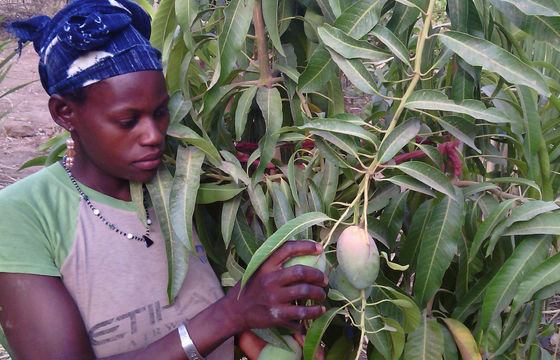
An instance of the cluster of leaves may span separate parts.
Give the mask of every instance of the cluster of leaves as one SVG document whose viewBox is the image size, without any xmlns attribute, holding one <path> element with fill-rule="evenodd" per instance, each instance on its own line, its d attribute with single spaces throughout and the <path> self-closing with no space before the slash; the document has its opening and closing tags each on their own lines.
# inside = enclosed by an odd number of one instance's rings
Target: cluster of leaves
<svg viewBox="0 0 560 360">
<path fill-rule="evenodd" d="M 246 280 L 273 250 L 289 239 L 311 239 L 325 246 L 331 279 L 326 315 L 310 324 L 304 348 L 305 360 L 312 359 L 321 341 L 325 342 L 327 359 L 358 358 L 363 338 L 368 337 L 368 359 L 549 358 L 549 353 L 540 348 L 536 336 L 557 330 L 542 321 L 542 312 L 550 298 L 560 289 L 560 259 L 553 240 L 560 234 L 560 214 L 556 200 L 559 184 L 559 60 L 560 4 L 555 0 L 426 0 L 232 0 L 227 3 L 189 0 L 160 0 L 156 11 L 146 1 L 139 1 L 153 17 L 151 42 L 163 52 L 164 69 L 171 98 L 171 121 L 166 164 L 147 187 L 168 245 L 171 299 L 176 293 L 187 270 L 186 253 L 191 250 L 194 226 L 225 286 Z M 351 297 L 337 279 L 336 238 L 347 225 L 366 226 L 385 258 L 376 283 Z M 349 80 L 355 93 L 372 98 L 359 115 L 345 112 L 344 82 Z M 283 346 L 277 330 L 255 331 L 268 341 Z M 141 216 L 141 184 L 133 184 L 133 194 Z"/>
</svg>

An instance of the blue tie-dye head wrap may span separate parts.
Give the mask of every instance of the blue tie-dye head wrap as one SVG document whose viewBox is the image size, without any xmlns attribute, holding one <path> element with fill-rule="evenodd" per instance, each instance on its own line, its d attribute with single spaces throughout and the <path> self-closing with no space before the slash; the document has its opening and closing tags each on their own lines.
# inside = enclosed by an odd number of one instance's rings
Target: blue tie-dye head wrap
<svg viewBox="0 0 560 360">
<path fill-rule="evenodd" d="M 9 30 L 19 38 L 19 45 L 27 41 L 33 41 L 35 49 L 39 55 L 39 72 L 42 85 L 48 94 L 64 94 L 107 78 L 131 72 L 146 70 L 161 70 L 161 53 L 149 44 L 150 30 L 150 20 L 147 14 L 137 5 L 127 0 L 73 0 L 51 19 L 45 15 L 37 16 L 25 21 L 17 21 L 9 24 Z"/>
</svg>

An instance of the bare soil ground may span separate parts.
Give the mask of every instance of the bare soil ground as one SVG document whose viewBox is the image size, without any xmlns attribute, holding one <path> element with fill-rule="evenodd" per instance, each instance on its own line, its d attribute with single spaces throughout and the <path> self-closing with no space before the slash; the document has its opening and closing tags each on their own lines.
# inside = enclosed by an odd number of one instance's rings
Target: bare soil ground
<svg viewBox="0 0 560 360">
<path fill-rule="evenodd" d="M 20 57 L 14 57 L 10 71 L 0 84 L 0 94 L 18 85 L 31 81 L 37 80 L 25 87 L 0 99 L 0 114 L 6 111 L 10 111 L 7 115 L 0 119 L 0 189 L 19 179 L 37 171 L 41 167 L 34 167 L 18 171 L 19 167 L 27 161 L 39 155 L 36 150 L 39 146 L 51 137 L 58 131 L 56 125 L 51 119 L 47 106 L 48 96 L 41 86 L 37 69 L 38 57 L 31 46 L 25 46 Z M 7 54 L 0 54 L 0 59 L 5 58 Z"/>
</svg>

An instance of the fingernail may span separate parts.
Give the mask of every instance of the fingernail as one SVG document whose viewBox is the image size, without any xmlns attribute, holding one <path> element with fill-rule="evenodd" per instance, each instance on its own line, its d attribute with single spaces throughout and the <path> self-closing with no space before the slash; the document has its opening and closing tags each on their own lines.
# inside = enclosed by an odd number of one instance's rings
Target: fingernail
<svg viewBox="0 0 560 360">
<path fill-rule="evenodd" d="M 324 314 L 326 311 L 326 310 L 325 306 L 321 306 L 321 309 Z"/>
<path fill-rule="evenodd" d="M 323 282 L 325 286 L 328 285 L 329 278 L 328 280 L 328 278 L 325 274 L 324 278 L 324 282 Z"/>
<path fill-rule="evenodd" d="M 318 243 L 314 246 L 316 246 L 316 251 L 318 252 L 322 252 L 322 246 Z"/>
</svg>

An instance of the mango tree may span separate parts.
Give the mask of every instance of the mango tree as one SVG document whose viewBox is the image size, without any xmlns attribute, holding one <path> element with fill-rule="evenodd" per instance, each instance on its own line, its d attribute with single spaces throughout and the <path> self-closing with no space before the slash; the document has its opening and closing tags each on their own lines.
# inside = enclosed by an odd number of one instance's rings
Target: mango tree
<svg viewBox="0 0 560 360">
<path fill-rule="evenodd" d="M 245 0 L 218 1 L 161 0 L 156 7 L 138 0 L 153 15 L 152 44 L 161 49 L 170 96 L 171 123 L 165 164 L 148 187 L 162 229 L 168 240 L 169 296 L 173 299 L 187 270 L 186 253 L 192 250 L 193 227 L 206 247 L 209 256 L 225 287 L 246 281 L 271 252 L 290 239 L 308 239 L 322 244 L 326 254 L 326 273 L 330 276 L 326 315 L 305 325 L 307 332 L 303 353 L 304 359 L 311 360 L 322 343 L 327 359 L 358 359 L 364 351 L 369 359 L 527 359 L 552 358 L 537 339 L 557 330 L 543 319 L 543 311 L 560 287 L 560 256 L 556 252 L 560 221 L 557 201 L 559 177 L 560 5 L 557 0 Z M 288 350 L 283 329 L 254 330 L 268 342 Z M 133 184 L 139 215 L 143 215 L 140 184 Z M 343 240 L 350 232 L 362 242 Z M 353 260 L 367 269 L 356 273 Z M 60 149 L 49 159 L 55 162 Z"/>
</svg>

